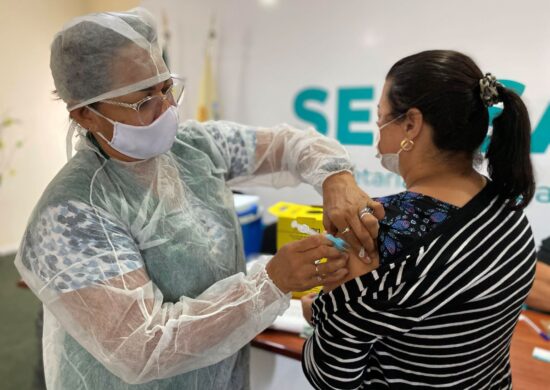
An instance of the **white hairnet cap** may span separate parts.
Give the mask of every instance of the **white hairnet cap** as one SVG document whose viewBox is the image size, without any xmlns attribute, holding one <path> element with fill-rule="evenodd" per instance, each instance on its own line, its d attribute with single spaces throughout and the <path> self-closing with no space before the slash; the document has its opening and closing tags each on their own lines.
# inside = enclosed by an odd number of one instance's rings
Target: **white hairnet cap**
<svg viewBox="0 0 550 390">
<path fill-rule="evenodd" d="M 115 13 L 97 13 L 75 18 L 65 25 L 52 42 L 50 65 L 57 93 L 66 102 L 69 111 L 98 101 L 128 94 L 151 86 L 169 78 L 170 74 L 164 61 L 157 39 L 157 31 L 153 16 L 143 8 L 136 8 L 127 12 Z"/>
</svg>

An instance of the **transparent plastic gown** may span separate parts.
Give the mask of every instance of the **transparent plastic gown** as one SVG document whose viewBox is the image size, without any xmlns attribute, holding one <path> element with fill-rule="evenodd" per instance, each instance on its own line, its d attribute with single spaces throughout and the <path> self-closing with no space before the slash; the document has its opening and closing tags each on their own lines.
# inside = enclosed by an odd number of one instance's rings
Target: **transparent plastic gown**
<svg viewBox="0 0 550 390">
<path fill-rule="evenodd" d="M 176 141 L 170 152 L 146 161 L 128 163 L 106 158 L 86 137 L 81 137 L 75 154 L 48 186 L 32 215 L 15 262 L 23 278 L 45 305 L 44 358 L 48 389 L 248 389 L 248 342 L 287 308 L 289 300 L 270 280 L 260 263 L 246 276 L 241 236 L 228 183 L 239 181 L 280 186 L 306 182 L 320 190 L 323 180 L 330 175 L 351 168 L 347 153 L 340 145 L 312 130 L 302 131 L 283 125 L 269 129 L 255 129 L 228 122 L 187 122 L 180 125 Z"/>
</svg>

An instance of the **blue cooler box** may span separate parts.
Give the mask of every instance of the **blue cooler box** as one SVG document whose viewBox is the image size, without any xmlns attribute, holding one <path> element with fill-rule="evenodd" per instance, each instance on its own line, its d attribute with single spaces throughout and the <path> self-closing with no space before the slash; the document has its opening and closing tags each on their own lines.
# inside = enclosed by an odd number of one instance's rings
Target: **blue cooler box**
<svg viewBox="0 0 550 390">
<path fill-rule="evenodd" d="M 249 258 L 251 255 L 259 253 L 261 248 L 263 235 L 262 214 L 262 209 L 259 202 L 259 197 L 254 195 L 248 195 L 234 194 L 234 203 L 236 211 L 242 230 L 244 245 L 244 250 L 246 258 Z"/>
</svg>

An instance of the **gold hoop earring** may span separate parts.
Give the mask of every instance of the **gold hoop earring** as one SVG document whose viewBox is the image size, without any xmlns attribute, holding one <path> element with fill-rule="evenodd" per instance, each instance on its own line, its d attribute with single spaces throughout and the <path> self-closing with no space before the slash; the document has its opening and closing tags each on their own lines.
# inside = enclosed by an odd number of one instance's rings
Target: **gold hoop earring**
<svg viewBox="0 0 550 390">
<path fill-rule="evenodd" d="M 409 139 L 405 139 L 401 141 L 400 145 L 402 150 L 406 151 L 407 152 L 413 149 L 414 145 L 414 141 Z"/>
</svg>

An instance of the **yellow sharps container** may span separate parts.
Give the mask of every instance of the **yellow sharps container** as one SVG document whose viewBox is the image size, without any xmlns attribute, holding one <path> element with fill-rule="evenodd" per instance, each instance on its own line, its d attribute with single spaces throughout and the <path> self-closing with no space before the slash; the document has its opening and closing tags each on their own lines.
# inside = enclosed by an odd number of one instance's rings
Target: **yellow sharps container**
<svg viewBox="0 0 550 390">
<path fill-rule="evenodd" d="M 308 237 L 308 235 L 300 232 L 291 226 L 292 222 L 296 221 L 300 224 L 304 224 L 321 233 L 325 230 L 322 223 L 323 215 L 323 209 L 319 206 L 314 206 L 304 205 L 286 202 L 279 202 L 269 208 L 269 212 L 278 218 L 277 225 L 277 249 L 288 243 Z M 309 293 L 321 291 L 322 286 L 318 286 L 314 288 L 306 291 L 292 293 L 292 298 L 298 298 Z M 326 261 L 325 258 L 320 261 Z"/>
</svg>

